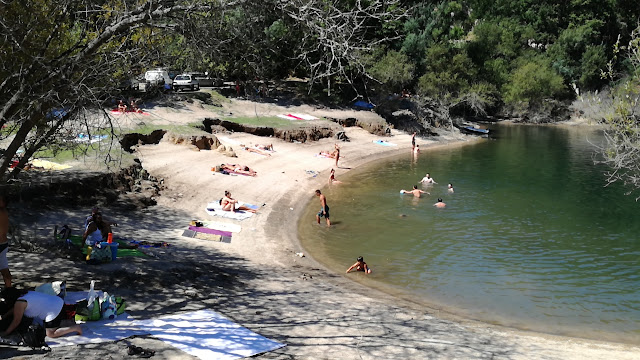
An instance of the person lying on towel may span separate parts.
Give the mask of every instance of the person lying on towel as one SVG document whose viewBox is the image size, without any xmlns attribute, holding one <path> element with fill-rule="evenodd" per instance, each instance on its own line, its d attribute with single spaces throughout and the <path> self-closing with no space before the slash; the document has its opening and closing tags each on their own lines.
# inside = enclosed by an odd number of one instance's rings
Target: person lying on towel
<svg viewBox="0 0 640 360">
<path fill-rule="evenodd" d="M 240 206 L 238 205 L 238 201 L 234 199 L 231 197 L 231 193 L 229 191 L 225 191 L 224 196 L 220 201 L 220 205 L 222 206 L 222 210 L 227 211 L 237 211 L 241 210 L 248 211 L 254 213 L 258 211 L 244 206 Z"/>
<path fill-rule="evenodd" d="M 221 170 L 225 170 L 229 172 L 231 172 L 252 176 L 256 176 L 257 174 L 258 173 L 253 170 L 251 170 L 248 166 L 244 166 L 237 164 L 221 164 Z"/>
</svg>

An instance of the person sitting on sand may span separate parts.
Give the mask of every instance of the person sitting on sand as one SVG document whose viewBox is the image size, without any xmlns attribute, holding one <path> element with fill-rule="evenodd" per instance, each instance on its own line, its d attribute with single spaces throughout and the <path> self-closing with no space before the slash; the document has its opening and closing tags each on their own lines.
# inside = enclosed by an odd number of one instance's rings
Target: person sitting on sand
<svg viewBox="0 0 640 360">
<path fill-rule="evenodd" d="M 421 180 L 420 181 L 421 183 L 426 184 L 437 184 L 433 178 L 431 178 L 429 173 L 427 173 L 425 177 Z"/>
<path fill-rule="evenodd" d="M 89 246 L 93 246 L 99 242 L 106 241 L 109 233 L 111 233 L 111 226 L 107 222 L 103 221 L 101 213 L 97 212 L 92 217 L 85 229 L 83 236 L 83 243 Z"/>
<path fill-rule="evenodd" d="M 359 258 L 358 256 L 356 263 L 354 264 L 346 270 L 346 273 L 348 273 L 355 269 L 357 271 L 361 271 L 366 273 L 364 274 L 370 274 L 371 270 L 368 266 L 364 261 L 362 256 L 360 256 Z"/>
<path fill-rule="evenodd" d="M 12 333 L 20 324 L 25 316 L 29 318 L 36 318 L 44 322 L 46 337 L 55 338 L 74 332 L 82 336 L 82 330 L 80 326 L 76 324 L 68 327 L 61 327 L 61 323 L 63 315 L 64 300 L 58 296 L 32 291 L 22 290 L 11 287 L 3 290 L 1 295 L 9 309 L 7 312 L 1 315 L 1 319 L 12 317 L 11 322 L 5 331 L 1 332 L 0 336 L 4 337 Z"/>
<path fill-rule="evenodd" d="M 329 184 L 336 183 L 336 184 L 343 183 L 335 178 L 335 170 L 333 169 L 331 169 L 330 173 Z"/>
<path fill-rule="evenodd" d="M 234 199 L 231 197 L 231 193 L 229 191 L 225 191 L 224 196 L 220 201 L 220 205 L 222 206 L 222 210 L 227 211 L 239 211 L 241 210 L 250 212 L 255 213 L 258 211 L 244 206 L 240 206 L 238 205 L 238 201 Z"/>
<path fill-rule="evenodd" d="M 127 105 L 121 100 L 119 100 L 118 107 L 118 111 L 122 113 L 125 113 L 127 110 Z"/>
<path fill-rule="evenodd" d="M 130 111 L 138 113 L 142 113 L 143 111 L 138 107 L 135 99 L 131 98 L 130 105 Z"/>
<path fill-rule="evenodd" d="M 414 185 L 412 190 L 409 191 L 403 190 L 400 191 L 401 194 L 411 194 L 415 197 L 420 198 L 422 194 L 426 193 L 426 194 L 430 195 L 430 193 L 424 191 L 417 188 L 417 185 Z"/>
<path fill-rule="evenodd" d="M 442 198 L 438 198 L 438 200 L 434 205 L 435 207 L 440 208 L 445 208 L 446 206 L 447 205 L 443 202 Z"/>
</svg>

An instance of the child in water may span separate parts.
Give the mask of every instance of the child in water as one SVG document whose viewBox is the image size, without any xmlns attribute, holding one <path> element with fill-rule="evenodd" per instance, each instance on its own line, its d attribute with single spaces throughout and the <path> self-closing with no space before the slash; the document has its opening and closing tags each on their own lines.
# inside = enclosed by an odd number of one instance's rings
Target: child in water
<svg viewBox="0 0 640 360">
<path fill-rule="evenodd" d="M 370 269 L 364 261 L 362 256 L 360 256 L 359 258 L 358 256 L 356 263 L 346 270 L 346 274 L 353 270 L 366 272 L 364 273 L 366 274 L 370 274 L 372 270 Z"/>
</svg>

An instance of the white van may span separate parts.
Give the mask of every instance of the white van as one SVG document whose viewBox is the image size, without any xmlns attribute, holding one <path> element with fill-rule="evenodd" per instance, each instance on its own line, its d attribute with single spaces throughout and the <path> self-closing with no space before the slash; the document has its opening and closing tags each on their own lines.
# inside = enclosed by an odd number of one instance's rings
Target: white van
<svg viewBox="0 0 640 360">
<path fill-rule="evenodd" d="M 170 77 L 167 71 L 162 69 L 157 69 L 153 70 L 145 71 L 145 80 L 151 85 L 164 85 L 170 89 L 172 86 L 173 81 Z"/>
</svg>

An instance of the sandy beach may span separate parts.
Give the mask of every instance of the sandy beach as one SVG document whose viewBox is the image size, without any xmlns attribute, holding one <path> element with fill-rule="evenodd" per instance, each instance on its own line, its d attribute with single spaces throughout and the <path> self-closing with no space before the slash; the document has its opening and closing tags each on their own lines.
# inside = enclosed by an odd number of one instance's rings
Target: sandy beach
<svg viewBox="0 0 640 360">
<path fill-rule="evenodd" d="M 132 214 L 100 204 L 106 216 L 117 219 L 116 235 L 141 240 L 169 242 L 171 247 L 153 250 L 150 258 L 124 258 L 107 265 L 93 266 L 40 254 L 13 251 L 9 253 L 9 263 L 16 282 L 26 286 L 54 280 L 67 280 L 70 289 L 87 290 L 90 278 L 98 279 L 99 288 L 127 298 L 130 314 L 139 319 L 208 308 L 267 338 L 283 343 L 288 346 L 254 357 L 261 359 L 640 359 L 640 347 L 527 332 L 458 318 L 437 308 L 428 308 L 363 286 L 351 279 L 363 274 L 334 273 L 325 269 L 300 247 L 297 235 L 297 222 L 308 201 L 318 202 L 313 190 L 326 188 L 330 169 L 335 167 L 334 160 L 316 156 L 321 150 L 330 150 L 339 142 L 342 157 L 336 170 L 336 178 L 353 169 L 383 158 L 411 151 L 411 135 L 393 129 L 390 137 L 380 138 L 358 127 L 344 128 L 350 142 L 325 139 L 316 142 L 294 143 L 242 133 L 214 133 L 223 144 L 233 147 L 239 157 L 231 158 L 215 150 L 199 151 L 195 147 L 163 141 L 158 144 L 137 146 L 136 155 L 149 173 L 164 182 L 166 188 L 158 199 L 158 205 Z M 88 359 L 97 358 L 126 358 L 127 343 L 157 350 L 154 359 L 190 359 L 194 358 L 148 335 L 118 342 L 58 348 L 47 354 L 1 348 L 0 357 Z M 318 117 L 375 119 L 379 116 L 369 111 L 334 110 L 306 106 L 282 108 L 272 104 L 257 104 L 246 101 L 234 101 L 224 106 L 227 112 L 273 116 L 280 113 L 301 113 Z M 241 231 L 234 234 L 230 243 L 192 239 L 180 236 L 193 218 L 240 225 Z M 53 205 L 33 214 L 33 228 L 44 234 L 63 223 L 80 225 L 90 209 L 68 209 Z M 222 198 L 226 189 L 236 199 L 261 206 L 256 215 L 241 221 L 209 216 L 206 211 L 207 204 Z M 185 124 L 216 115 L 198 104 L 180 111 L 158 107 L 150 110 L 154 124 Z M 443 132 L 441 136 L 417 139 L 424 157 L 432 149 L 444 146 L 473 146 L 477 138 Z M 257 171 L 257 176 L 231 176 L 212 172 L 211 168 L 222 163 L 244 164 Z M 273 144 L 275 152 L 266 156 L 241 150 L 239 144 Z M 373 142 L 380 139 L 395 143 L 396 147 L 381 146 Z M 336 212 L 331 218 L 348 223 Z M 140 119 L 128 118 L 121 121 L 135 123 Z M 296 252 L 305 252 L 305 257 L 296 256 Z"/>
</svg>

